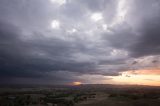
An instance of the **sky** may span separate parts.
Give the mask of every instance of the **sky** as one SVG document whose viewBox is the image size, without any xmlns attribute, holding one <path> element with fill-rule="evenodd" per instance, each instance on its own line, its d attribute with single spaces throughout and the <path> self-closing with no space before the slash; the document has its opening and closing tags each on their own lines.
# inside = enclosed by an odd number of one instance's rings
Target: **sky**
<svg viewBox="0 0 160 106">
<path fill-rule="evenodd" d="M 80 84 L 136 84 L 160 86 L 160 0 L 0 0 L 0 84 L 69 84 L 71 83 Z"/>
</svg>

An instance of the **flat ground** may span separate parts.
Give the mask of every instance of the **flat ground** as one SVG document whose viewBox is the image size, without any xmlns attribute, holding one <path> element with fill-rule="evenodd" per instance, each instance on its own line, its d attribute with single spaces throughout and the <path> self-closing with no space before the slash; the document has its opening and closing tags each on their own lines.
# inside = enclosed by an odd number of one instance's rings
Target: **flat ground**
<svg viewBox="0 0 160 106">
<path fill-rule="evenodd" d="M 160 106 L 160 99 L 155 99 L 157 100 L 153 99 L 143 99 L 133 100 L 128 98 L 122 97 L 109 97 L 109 95 L 101 93 L 98 93 L 94 99 L 89 99 L 85 101 L 79 103 L 74 106 Z"/>
</svg>

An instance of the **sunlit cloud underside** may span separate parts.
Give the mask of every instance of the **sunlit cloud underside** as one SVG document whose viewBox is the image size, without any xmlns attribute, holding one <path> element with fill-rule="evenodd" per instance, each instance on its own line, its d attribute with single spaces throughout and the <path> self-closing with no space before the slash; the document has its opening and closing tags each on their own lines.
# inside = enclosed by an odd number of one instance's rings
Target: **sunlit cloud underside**
<svg viewBox="0 0 160 106">
<path fill-rule="evenodd" d="M 152 69 L 148 70 L 138 70 L 130 71 L 122 72 L 120 76 L 118 76 L 112 77 L 114 82 L 118 84 L 129 84 L 133 85 L 131 84 L 136 85 L 149 85 L 156 86 L 160 86 L 160 70 L 158 69 L 154 70 L 156 69 Z"/>
</svg>

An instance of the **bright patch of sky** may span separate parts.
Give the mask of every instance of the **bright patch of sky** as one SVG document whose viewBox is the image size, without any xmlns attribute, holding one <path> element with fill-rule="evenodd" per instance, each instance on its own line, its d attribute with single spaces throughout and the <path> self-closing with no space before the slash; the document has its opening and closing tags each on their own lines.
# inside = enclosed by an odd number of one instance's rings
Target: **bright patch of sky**
<svg viewBox="0 0 160 106">
<path fill-rule="evenodd" d="M 77 32 L 77 29 L 73 28 L 74 29 L 71 29 L 67 31 L 69 34 L 73 34 L 73 33 Z"/>
<path fill-rule="evenodd" d="M 103 18 L 102 13 L 95 13 L 91 15 L 91 19 L 96 22 L 102 20 Z"/>
<path fill-rule="evenodd" d="M 111 27 L 115 26 L 115 25 L 120 23 L 124 21 L 127 13 L 127 9 L 126 2 L 127 4 L 126 0 L 117 0 L 119 1 L 118 4 L 117 10 L 117 14 L 111 25 Z"/>
<path fill-rule="evenodd" d="M 50 0 L 51 2 L 58 5 L 62 5 L 66 3 L 66 0 Z"/>
<path fill-rule="evenodd" d="M 60 22 L 57 20 L 53 20 L 51 23 L 51 28 L 54 29 L 59 29 L 60 27 Z"/>
</svg>

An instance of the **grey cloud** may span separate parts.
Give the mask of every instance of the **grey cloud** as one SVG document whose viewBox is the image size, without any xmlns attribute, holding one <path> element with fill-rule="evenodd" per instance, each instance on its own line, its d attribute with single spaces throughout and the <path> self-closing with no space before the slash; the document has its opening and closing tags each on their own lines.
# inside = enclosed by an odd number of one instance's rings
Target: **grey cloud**
<svg viewBox="0 0 160 106">
<path fill-rule="evenodd" d="M 106 39 L 108 44 L 112 47 L 120 49 L 127 49 L 132 45 L 134 44 L 137 39 L 136 40 L 136 36 L 135 33 L 134 33 L 132 28 L 126 23 L 123 23 L 118 25 L 117 24 L 116 28 L 111 28 L 110 31 L 111 29 L 111 33 L 105 33 L 103 34 L 103 38 L 104 38 Z"/>
<path fill-rule="evenodd" d="M 134 26 L 138 34 L 138 35 L 134 44 L 130 47 L 129 51 L 131 51 L 131 56 L 136 57 L 146 56 L 151 55 L 158 55 L 159 53 L 159 47 L 160 43 L 159 42 L 160 40 L 159 35 L 160 33 L 158 29 L 159 29 L 160 25 L 159 21 L 160 17 L 160 16 L 159 12 L 160 8 L 159 9 L 160 2 L 156 0 L 149 0 L 143 1 L 145 0 L 140 1 L 136 0 L 137 1 L 132 2 L 133 7 L 130 11 L 130 15 L 129 13 L 130 17 L 131 15 L 130 20 L 131 22 L 129 23 L 136 25 Z"/>
<path fill-rule="evenodd" d="M 72 48 L 72 43 L 61 40 L 55 39 L 46 39 L 38 35 L 35 36 L 38 38 L 34 38 L 31 40 L 24 40 L 20 39 L 21 34 L 23 34 L 18 31 L 18 28 L 14 27 L 13 25 L 5 24 L 1 24 L 1 30 L 0 28 L 1 34 L 1 54 L 0 52 L 1 60 L 1 67 L 0 65 L 1 72 L 1 76 L 8 76 L 13 77 L 11 76 L 18 77 L 42 77 L 48 74 L 44 74 L 47 72 L 63 70 L 64 71 L 73 71 L 85 73 L 85 71 L 93 71 L 95 66 L 91 63 L 76 63 L 73 60 L 69 59 L 71 53 L 74 52 L 74 45 Z M 13 29 L 13 31 L 11 30 L 9 29 Z M 77 46 L 76 49 L 78 49 Z"/>
<path fill-rule="evenodd" d="M 157 17 L 157 18 L 150 19 L 144 22 L 144 27 L 143 25 L 144 29 L 141 31 L 143 32 L 141 37 L 140 37 L 138 42 L 136 43 L 132 49 L 133 52 L 132 52 L 134 56 L 138 56 L 153 55 L 158 55 L 160 52 L 160 41 L 159 43 L 160 39 L 159 35 L 160 33 L 159 29 L 160 25 L 160 20 L 159 20 L 160 18 Z"/>
<path fill-rule="evenodd" d="M 24 81 L 24 83 L 28 83 L 32 81 L 36 83 L 38 81 L 51 83 L 52 81 L 55 83 L 59 82 L 66 83 L 73 81 L 84 75 L 93 75 L 112 76 L 119 75 L 123 71 L 148 67 L 152 67 L 145 63 L 141 66 L 138 60 L 144 57 L 151 56 L 156 57 L 160 52 L 160 40 L 159 33 L 160 35 L 159 26 L 160 28 L 159 1 L 142 0 L 142 1 L 137 0 L 133 1 L 133 0 L 128 1 L 127 7 L 130 7 L 127 12 L 126 19 L 122 22 L 118 23 L 113 26 L 109 25 L 114 21 L 118 11 L 118 1 L 108 0 L 67 0 L 66 4 L 57 7 L 56 4 L 52 3 L 48 0 L 11 0 L 13 1 L 5 0 L 1 0 L 0 5 L 1 13 L 0 22 L 0 74 L 2 81 L 7 83 L 7 78 L 15 82 L 20 79 Z M 95 12 L 101 12 L 103 15 L 103 20 L 95 22 L 89 18 Z M 52 29 L 50 23 L 51 25 L 52 20 L 58 20 L 60 23 L 60 29 Z M 152 63 L 158 65 L 158 57 L 153 59 L 149 59 Z M 72 33 L 67 32 L 75 27 L 76 32 Z M 104 30 L 102 26 L 104 24 L 108 25 L 107 30 Z"/>
</svg>

